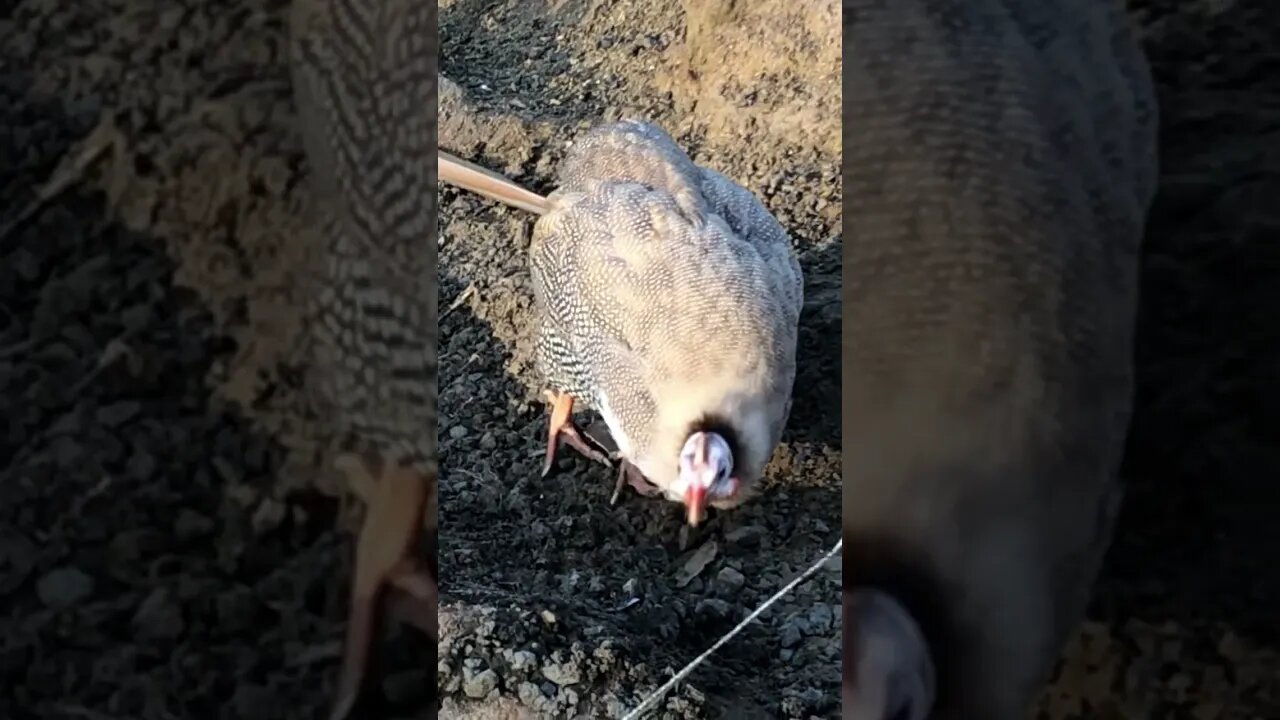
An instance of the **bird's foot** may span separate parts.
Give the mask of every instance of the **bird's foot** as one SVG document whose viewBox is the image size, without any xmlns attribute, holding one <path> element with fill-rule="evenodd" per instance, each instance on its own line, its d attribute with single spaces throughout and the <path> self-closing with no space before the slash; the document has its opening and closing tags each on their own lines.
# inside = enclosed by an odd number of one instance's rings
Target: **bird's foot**
<svg viewBox="0 0 1280 720">
<path fill-rule="evenodd" d="M 357 544 L 355 575 L 337 701 L 331 719 L 340 720 L 350 717 L 364 694 L 369 681 L 373 642 L 378 635 L 385 610 L 390 609 L 395 617 L 435 636 L 438 598 L 435 579 L 414 556 L 421 537 L 430 479 L 412 468 L 384 464 L 376 481 L 365 460 L 348 455 L 338 459 L 338 467 L 348 475 L 349 483 L 367 504 L 367 511 Z"/>
<path fill-rule="evenodd" d="M 611 506 L 616 504 L 625 485 L 629 485 L 644 497 L 654 497 L 662 494 L 662 490 L 648 482 L 639 469 L 628 461 L 622 460 L 620 464 L 618 476 L 610 502 Z"/>
<path fill-rule="evenodd" d="M 549 473 L 554 464 L 557 450 L 562 441 L 590 460 L 611 467 L 612 464 L 607 454 L 591 445 L 572 422 L 573 397 L 568 394 L 548 390 L 543 393 L 552 407 L 545 458 L 541 474 L 544 478 Z"/>
</svg>

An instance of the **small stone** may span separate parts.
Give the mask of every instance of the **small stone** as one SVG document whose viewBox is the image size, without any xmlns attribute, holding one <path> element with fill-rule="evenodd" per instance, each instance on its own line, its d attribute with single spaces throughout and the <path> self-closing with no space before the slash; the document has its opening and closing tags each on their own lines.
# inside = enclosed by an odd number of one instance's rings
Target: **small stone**
<svg viewBox="0 0 1280 720">
<path fill-rule="evenodd" d="M 268 497 L 262 500 L 252 517 L 252 523 L 255 534 L 262 535 L 278 528 L 286 517 L 287 509 L 284 503 Z"/>
<path fill-rule="evenodd" d="M 126 472 L 132 477 L 139 480 L 146 481 L 151 480 L 158 466 L 155 456 L 146 450 L 136 449 L 127 462 Z"/>
<path fill-rule="evenodd" d="M 528 706 L 533 706 L 543 698 L 542 692 L 538 686 L 530 682 L 521 682 L 517 688 L 517 696 L 522 703 Z"/>
<path fill-rule="evenodd" d="M 89 597 L 94 592 L 94 582 L 92 577 L 75 568 L 58 568 L 43 576 L 37 583 L 37 595 L 43 604 L 54 609 L 64 609 L 75 605 Z"/>
<path fill-rule="evenodd" d="M 714 598 L 706 598 L 699 601 L 695 608 L 695 613 L 700 616 L 716 619 L 723 619 L 729 615 L 731 608 L 730 604 L 722 599 Z"/>
<path fill-rule="evenodd" d="M 175 535 L 181 540 L 187 541 L 201 537 L 209 533 L 214 528 L 214 521 L 192 510 L 184 508 L 179 514 L 174 524 Z"/>
<path fill-rule="evenodd" d="M 239 485 L 243 479 L 243 474 L 235 464 L 222 457 L 216 456 L 210 461 L 214 469 L 225 482 L 227 484 L 234 487 Z"/>
<path fill-rule="evenodd" d="M 106 557 L 108 572 L 113 576 L 121 579 L 131 577 L 137 570 L 138 561 L 142 553 L 143 536 L 137 531 L 125 531 L 118 534 L 107 544 Z"/>
<path fill-rule="evenodd" d="M 108 427 L 117 427 L 137 416 L 141 410 L 141 404 L 135 401 L 123 401 L 103 406 L 98 409 L 97 416 L 99 422 Z"/>
<path fill-rule="evenodd" d="M 461 688 L 462 681 L 461 676 L 457 673 L 450 672 L 444 675 L 444 684 L 440 689 L 447 694 L 456 694 Z"/>
<path fill-rule="evenodd" d="M 803 635 L 798 624 L 792 622 L 788 622 L 783 625 L 780 634 L 780 642 L 783 648 L 793 648 L 801 643 Z"/>
<path fill-rule="evenodd" d="M 487 450 L 494 450 L 497 446 L 497 441 L 492 432 L 485 432 L 482 436 L 480 442 L 480 448 Z"/>
<path fill-rule="evenodd" d="M 537 659 L 535 655 L 528 651 L 516 651 L 511 657 L 510 664 L 513 669 L 519 671 L 528 671 L 533 669 L 537 664 Z"/>
<path fill-rule="evenodd" d="M 715 559 L 719 551 L 718 543 L 713 540 L 709 540 L 692 552 L 686 555 L 676 573 L 676 583 L 678 587 L 685 588 Z M 691 593 L 697 592 L 699 588 L 690 589 Z M 681 526 L 687 529 L 688 525 Z"/>
<path fill-rule="evenodd" d="M 127 308 L 120 313 L 120 320 L 125 330 L 131 334 L 136 334 L 148 326 L 153 318 L 153 314 L 149 306 L 142 304 Z"/>
<path fill-rule="evenodd" d="M 454 425 L 449 430 L 450 437 L 455 440 L 460 440 L 466 437 L 468 433 L 467 429 L 463 426 L 459 425 Z"/>
<path fill-rule="evenodd" d="M 86 448 L 74 436 L 61 436 L 53 439 L 50 445 L 50 453 L 55 459 L 60 469 L 69 470 L 82 464 L 85 460 Z"/>
<path fill-rule="evenodd" d="M 727 543 L 732 546 L 739 548 L 754 548 L 759 546 L 765 534 L 764 528 L 752 525 L 741 527 L 729 532 L 724 536 Z"/>
<path fill-rule="evenodd" d="M 810 634 L 822 634 L 828 632 L 831 628 L 834 620 L 830 606 L 824 603 L 820 603 L 813 606 L 810 610 L 807 617 Z"/>
<path fill-rule="evenodd" d="M 725 567 L 719 571 L 716 576 L 716 586 L 726 594 L 733 595 L 737 594 L 742 589 L 745 584 L 745 576 L 737 570 L 731 567 Z"/>
<path fill-rule="evenodd" d="M 234 483 L 228 483 L 223 490 L 226 496 L 243 508 L 247 508 L 254 504 L 260 496 L 258 489 L 251 485 Z"/>
<path fill-rule="evenodd" d="M 633 578 L 625 582 L 622 589 L 624 595 L 631 597 L 636 597 L 639 593 L 639 582 Z"/>
<path fill-rule="evenodd" d="M 543 666 L 542 671 L 543 676 L 558 686 L 572 685 L 581 681 L 580 673 L 576 665 L 569 663 L 549 663 Z"/>
<path fill-rule="evenodd" d="M 498 687 L 499 676 L 491 669 L 487 669 L 478 673 L 472 674 L 467 671 L 463 683 L 463 691 L 469 698 L 481 699 L 486 697 Z"/>
<path fill-rule="evenodd" d="M 186 628 L 181 607 L 166 588 L 156 588 L 140 605 L 133 618 L 133 626 L 142 638 L 164 640 L 173 639 L 181 635 Z"/>
<path fill-rule="evenodd" d="M 540 610 L 540 616 L 544 623 L 550 625 L 554 625 L 557 621 L 555 614 L 548 610 Z"/>
<path fill-rule="evenodd" d="M 579 583 L 581 575 L 578 571 L 574 570 L 562 578 L 560 585 L 561 592 L 567 596 L 572 596 Z"/>
<path fill-rule="evenodd" d="M 221 629 L 231 632 L 243 632 L 253 625 L 257 617 L 257 602 L 252 592 L 244 587 L 238 587 L 222 593 L 218 595 L 215 601 L 216 614 Z"/>
<path fill-rule="evenodd" d="M 560 697 L 561 703 L 568 708 L 575 708 L 580 701 L 579 695 L 572 688 L 564 688 L 561 690 Z M 584 716 L 576 716 L 580 718 Z"/>
</svg>

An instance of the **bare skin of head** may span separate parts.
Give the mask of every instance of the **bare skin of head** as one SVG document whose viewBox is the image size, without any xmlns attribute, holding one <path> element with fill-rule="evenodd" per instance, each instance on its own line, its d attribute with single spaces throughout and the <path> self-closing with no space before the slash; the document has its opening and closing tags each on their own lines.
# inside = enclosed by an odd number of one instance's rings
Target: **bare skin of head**
<svg viewBox="0 0 1280 720">
<path fill-rule="evenodd" d="M 900 603 L 890 596 L 875 590 L 857 590 L 844 593 L 844 624 L 845 630 L 843 698 L 843 717 L 855 720 L 927 720 L 934 707 L 936 688 L 935 669 L 924 637 L 915 621 Z"/>
</svg>

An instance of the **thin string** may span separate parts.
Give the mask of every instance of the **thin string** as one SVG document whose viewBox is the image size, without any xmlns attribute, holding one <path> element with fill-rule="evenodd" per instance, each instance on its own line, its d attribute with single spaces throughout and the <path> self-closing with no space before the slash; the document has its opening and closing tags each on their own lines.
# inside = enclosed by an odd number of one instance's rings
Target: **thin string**
<svg viewBox="0 0 1280 720">
<path fill-rule="evenodd" d="M 763 603 L 725 635 L 644 700 L 640 705 L 625 716 L 622 720 L 640 720 L 642 713 L 656 704 L 674 687 L 721 647 L 737 635 L 765 611 L 799 585 L 807 580 L 842 549 L 843 538 L 803 573 L 786 585 Z"/>
</svg>

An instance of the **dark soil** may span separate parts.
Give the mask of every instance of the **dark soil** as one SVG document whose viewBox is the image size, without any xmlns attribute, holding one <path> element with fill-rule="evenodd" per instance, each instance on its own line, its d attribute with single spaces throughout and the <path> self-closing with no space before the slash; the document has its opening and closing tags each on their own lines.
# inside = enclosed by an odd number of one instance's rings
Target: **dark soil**
<svg viewBox="0 0 1280 720">
<path fill-rule="evenodd" d="M 0 576 L 0 717 L 22 719 L 319 718 L 331 699 L 349 575 L 349 518 L 333 472 L 318 460 L 329 443 L 307 402 L 296 279 L 308 266 L 306 167 L 295 129 L 285 56 L 285 3 L 24 0 L 0 10 Z M 612 474 L 566 453 L 552 477 L 536 476 L 546 419 L 527 342 L 531 303 L 523 255 L 532 218 L 443 190 L 441 276 L 442 323 L 441 682 L 447 717 L 517 717 L 520 705 L 546 717 L 618 717 L 824 552 L 838 536 L 839 145 L 838 92 L 829 82 L 833 29 L 777 19 L 783 3 L 766 3 L 742 25 L 717 25 L 724 2 L 695 2 L 689 33 L 678 2 L 457 0 L 441 2 L 442 69 L 466 93 L 441 126 L 443 146 L 547 191 L 566 141 L 598 121 L 631 114 L 663 123 L 700 162 L 724 171 L 762 196 L 793 236 L 808 280 L 796 411 L 761 500 L 713 519 L 682 542 L 677 507 L 628 493 L 611 509 Z M 1280 573 L 1274 564 L 1280 502 L 1280 297 L 1277 293 L 1280 174 L 1280 11 L 1255 2 L 1164 2 L 1138 9 L 1164 103 L 1163 181 L 1150 232 L 1140 350 L 1141 392 L 1127 469 L 1133 492 L 1094 609 L 1041 708 L 1044 718 L 1280 718 Z M 664 705 L 668 718 L 838 718 L 838 566 L 834 562 L 711 658 Z M 412 717 L 430 679 L 413 636 L 387 647 L 388 693 Z M 68 186 L 20 223 L 41 186 L 62 176 Z M 695 549 L 715 556 L 687 585 L 676 581 Z M 101 151 L 82 173 L 61 173 L 85 147 Z"/>
<path fill-rule="evenodd" d="M 285 3 L 37 2 L 7 3 L 0 18 L 0 339 L 0 690 L 0 718 L 317 718 L 331 702 L 347 602 L 350 549 L 332 470 L 316 466 L 314 448 L 324 446 L 301 392 L 305 359 L 294 352 L 302 303 L 293 291 L 308 254 L 306 170 L 295 126 L 286 58 Z M 388 649 L 388 690 L 409 711 L 428 696 L 424 646 L 407 637 Z M 31 214 L 25 212 L 48 182 L 66 187 Z M 74 168 L 85 151 L 94 160 Z"/>
</svg>

